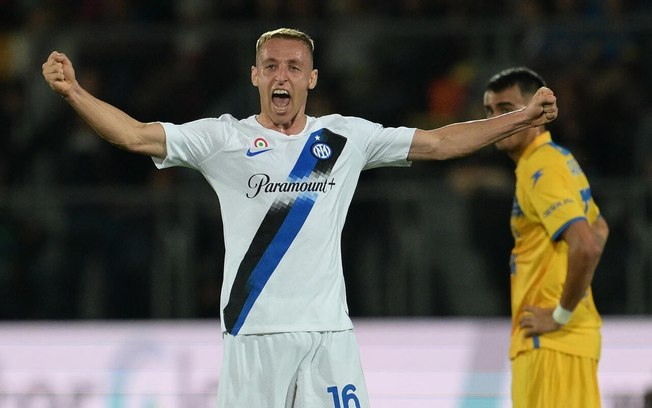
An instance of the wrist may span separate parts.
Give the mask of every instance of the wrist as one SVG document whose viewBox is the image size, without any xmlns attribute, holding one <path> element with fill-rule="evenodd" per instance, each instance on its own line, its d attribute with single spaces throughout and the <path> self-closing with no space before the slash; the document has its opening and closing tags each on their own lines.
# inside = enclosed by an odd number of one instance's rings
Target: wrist
<svg viewBox="0 0 652 408">
<path fill-rule="evenodd" d="M 565 325 L 570 320 L 573 312 L 563 308 L 559 303 L 555 308 L 552 315 L 553 320 L 557 323 L 561 325 Z"/>
<path fill-rule="evenodd" d="M 83 97 L 83 90 L 80 85 L 77 81 L 73 81 L 66 89 L 59 91 L 60 96 L 70 104 L 73 104 L 78 101 Z"/>
</svg>

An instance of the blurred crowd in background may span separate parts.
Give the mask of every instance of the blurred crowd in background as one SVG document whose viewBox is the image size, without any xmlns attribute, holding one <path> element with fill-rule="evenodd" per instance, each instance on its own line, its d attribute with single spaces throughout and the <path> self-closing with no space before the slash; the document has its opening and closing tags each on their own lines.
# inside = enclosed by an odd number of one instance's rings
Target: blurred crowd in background
<svg viewBox="0 0 652 408">
<path fill-rule="evenodd" d="M 64 52 L 72 58 L 80 83 L 94 95 L 121 108 L 141 121 L 183 122 L 229 112 L 240 119 L 258 112 L 258 95 L 249 80 L 255 41 L 262 32 L 281 26 L 299 27 L 316 40 L 316 68 L 320 69 L 319 84 L 309 97 L 308 115 L 334 113 L 358 116 L 390 126 L 434 127 L 483 117 L 482 95 L 485 82 L 498 70 L 514 65 L 526 65 L 541 73 L 558 96 L 561 117 L 551 126 L 554 140 L 572 150 L 588 176 L 612 227 L 610 247 L 596 279 L 596 301 L 604 314 L 652 313 L 652 268 L 648 260 L 652 179 L 652 3 L 642 0 L 501 0 L 488 2 L 469 0 L 404 0 L 400 1 L 338 0 L 325 2 L 306 0 L 140 0 L 23 1 L 0 0 L 0 285 L 0 319 L 32 319 L 217 317 L 223 248 L 218 205 L 199 175 L 182 170 L 156 171 L 148 158 L 131 156 L 101 141 L 42 80 L 39 68 L 53 49 Z M 508 220 L 512 197 L 513 163 L 489 147 L 471 157 L 443 163 L 416 164 L 410 169 L 380 169 L 363 174 L 360 196 L 350 211 L 344 250 L 352 315 L 480 315 L 466 304 L 470 292 L 493 300 L 474 300 L 488 315 L 508 315 L 507 259 L 511 243 Z M 456 224 L 458 218 L 431 204 L 449 199 L 451 212 L 464 205 L 464 227 L 435 230 L 440 247 L 422 236 L 423 217 Z M 476 253 L 482 266 L 467 266 L 481 272 L 455 276 L 466 250 Z M 393 186 L 388 199 L 364 189 L 364 184 Z M 448 266 L 413 260 L 425 254 L 452 260 Z M 439 248 L 460 244 L 459 257 Z M 382 262 L 387 252 L 408 262 Z M 388 264 L 420 273 L 384 271 Z M 433 201 L 419 201 L 429 190 Z"/>
</svg>

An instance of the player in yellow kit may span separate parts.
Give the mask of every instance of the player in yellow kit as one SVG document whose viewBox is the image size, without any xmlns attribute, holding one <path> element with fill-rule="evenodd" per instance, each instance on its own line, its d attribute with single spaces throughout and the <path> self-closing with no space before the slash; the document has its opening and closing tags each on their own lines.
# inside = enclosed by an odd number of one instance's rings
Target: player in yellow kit
<svg viewBox="0 0 652 408">
<path fill-rule="evenodd" d="M 510 259 L 512 327 L 510 353 L 512 364 L 512 400 L 514 408 L 589 408 L 601 406 L 597 370 L 601 347 L 601 318 L 595 306 L 590 285 L 608 236 L 608 227 L 592 197 L 589 183 L 579 164 L 568 150 L 554 143 L 544 126 L 528 129 L 495 143 L 498 149 L 507 153 L 516 164 L 516 187 L 511 216 L 511 227 L 515 242 Z M 485 88 L 484 103 L 487 117 L 493 117 L 522 108 L 545 82 L 538 74 L 528 68 L 518 67 L 505 70 L 492 77 Z"/>
</svg>

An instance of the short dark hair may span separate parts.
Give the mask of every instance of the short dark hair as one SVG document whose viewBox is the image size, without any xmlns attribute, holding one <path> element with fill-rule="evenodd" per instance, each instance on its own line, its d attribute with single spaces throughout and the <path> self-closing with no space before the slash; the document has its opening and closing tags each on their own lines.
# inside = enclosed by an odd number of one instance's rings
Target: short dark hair
<svg viewBox="0 0 652 408">
<path fill-rule="evenodd" d="M 494 75 L 488 82 L 485 88 L 486 91 L 499 92 L 516 85 L 518 86 L 522 94 L 528 94 L 533 95 L 541 87 L 546 86 L 546 83 L 540 75 L 531 69 L 526 67 L 521 66 L 506 69 Z"/>
</svg>

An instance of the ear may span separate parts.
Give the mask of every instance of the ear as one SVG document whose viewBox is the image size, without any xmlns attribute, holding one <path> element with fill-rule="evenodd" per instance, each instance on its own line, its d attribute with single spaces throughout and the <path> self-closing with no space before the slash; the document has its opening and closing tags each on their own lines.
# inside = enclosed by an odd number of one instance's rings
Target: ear
<svg viewBox="0 0 652 408">
<path fill-rule="evenodd" d="M 309 89 L 311 90 L 315 88 L 317 84 L 318 75 L 318 71 L 317 69 L 313 69 L 311 72 L 310 77 L 308 88 Z"/>
<path fill-rule="evenodd" d="M 257 82 L 258 76 L 257 68 L 256 66 L 252 66 L 251 69 L 251 80 L 252 84 L 256 87 L 258 86 L 258 80 Z"/>
</svg>

